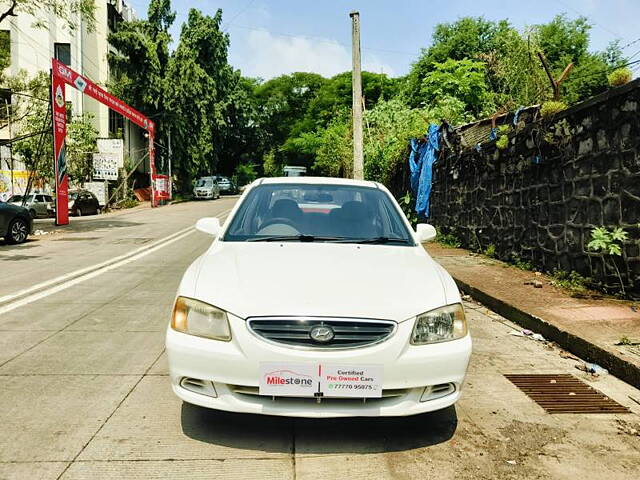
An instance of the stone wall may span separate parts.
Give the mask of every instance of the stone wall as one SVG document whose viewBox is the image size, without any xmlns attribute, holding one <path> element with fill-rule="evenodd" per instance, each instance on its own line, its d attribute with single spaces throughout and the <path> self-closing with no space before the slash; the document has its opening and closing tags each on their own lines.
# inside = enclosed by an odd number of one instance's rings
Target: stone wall
<svg viewBox="0 0 640 480">
<path fill-rule="evenodd" d="M 613 261 L 619 269 L 626 287 L 632 297 L 640 297 L 640 80 L 609 91 L 561 113 L 549 121 L 539 120 L 510 130 L 508 148 L 499 150 L 494 141 L 483 144 L 479 150 L 453 146 L 444 150 L 435 166 L 431 200 L 431 223 L 445 231 L 452 231 L 468 249 L 483 250 L 493 243 L 498 257 L 508 260 L 518 258 L 549 272 L 558 269 L 577 272 L 591 279 L 605 289 L 620 289 Z M 586 246 L 590 239 L 592 229 L 599 226 L 624 227 L 630 236 L 623 249 L 623 255 L 614 259 L 589 251 Z"/>
</svg>

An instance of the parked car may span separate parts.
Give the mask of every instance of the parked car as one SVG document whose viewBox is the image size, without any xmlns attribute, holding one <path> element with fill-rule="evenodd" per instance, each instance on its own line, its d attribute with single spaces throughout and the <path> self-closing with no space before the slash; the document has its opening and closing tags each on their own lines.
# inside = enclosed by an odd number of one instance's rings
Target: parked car
<svg viewBox="0 0 640 480">
<path fill-rule="evenodd" d="M 33 219 L 28 209 L 11 203 L 0 202 L 0 237 L 3 237 L 9 244 L 18 244 L 26 241 L 33 228 Z"/>
<path fill-rule="evenodd" d="M 100 213 L 100 207 L 98 199 L 92 192 L 85 190 L 78 190 L 69 191 L 68 198 L 68 210 L 70 215 L 80 216 Z"/>
<path fill-rule="evenodd" d="M 221 193 L 226 194 L 235 194 L 237 191 L 237 187 L 228 177 L 222 176 L 218 176 L 217 179 L 220 190 Z"/>
<path fill-rule="evenodd" d="M 194 198 L 199 199 L 216 199 L 220 197 L 220 188 L 218 184 L 217 177 L 213 176 L 207 177 L 202 177 L 198 179 L 195 185 L 193 190 Z"/>
<path fill-rule="evenodd" d="M 29 212 L 32 218 L 43 217 L 49 217 L 53 211 L 54 200 L 51 195 L 37 193 L 33 193 L 26 196 L 26 201 L 24 195 L 14 195 L 7 200 L 8 203 L 19 206 L 24 206 Z"/>
<path fill-rule="evenodd" d="M 383 185 L 374 182 L 327 178 L 295 177 L 262 179 L 250 184 L 223 227 L 217 218 L 200 218 L 195 227 L 215 237 L 210 248 L 186 270 L 179 287 L 165 342 L 173 392 L 185 402 L 226 411 L 302 417 L 405 416 L 447 408 L 459 399 L 472 349 L 472 345 L 459 292 L 451 276 L 427 254 L 420 244 L 436 237 L 435 227 L 420 223 L 414 231 L 391 194 Z"/>
</svg>

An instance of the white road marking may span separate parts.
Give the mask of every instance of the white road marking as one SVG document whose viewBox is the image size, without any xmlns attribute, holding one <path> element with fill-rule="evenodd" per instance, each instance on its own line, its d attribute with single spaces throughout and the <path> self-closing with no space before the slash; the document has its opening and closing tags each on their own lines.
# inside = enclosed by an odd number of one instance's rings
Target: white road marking
<svg viewBox="0 0 640 480">
<path fill-rule="evenodd" d="M 172 235 L 172 238 L 165 242 L 134 255 L 130 255 L 119 261 L 107 265 L 71 279 L 65 282 L 15 301 L 0 308 L 0 315 L 15 309 L 31 303 L 59 292 L 77 284 L 96 277 L 111 270 L 115 269 L 144 257 L 187 236 L 196 231 L 194 227 L 189 227 L 188 231 L 183 231 L 178 235 Z"/>
<path fill-rule="evenodd" d="M 194 227 L 190 226 L 161 239 L 122 255 L 101 263 L 89 266 L 32 286 L 28 288 L 0 298 L 0 310 L 0 314 L 3 314 L 61 291 L 129 263 L 133 262 L 181 239 L 196 231 Z M 217 214 L 220 219 L 229 213 L 230 209 Z"/>
</svg>

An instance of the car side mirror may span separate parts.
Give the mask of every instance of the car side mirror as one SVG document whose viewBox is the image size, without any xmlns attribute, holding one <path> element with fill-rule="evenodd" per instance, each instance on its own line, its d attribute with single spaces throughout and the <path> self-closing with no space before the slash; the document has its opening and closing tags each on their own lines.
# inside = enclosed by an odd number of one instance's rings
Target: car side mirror
<svg viewBox="0 0 640 480">
<path fill-rule="evenodd" d="M 208 234 L 214 236 L 214 237 L 218 235 L 221 229 L 220 220 L 216 217 L 206 217 L 198 220 L 196 224 L 196 229 L 200 231 Z"/>
<path fill-rule="evenodd" d="M 435 239 L 437 234 L 435 227 L 429 224 L 416 224 L 416 234 L 419 242 L 422 243 L 431 241 Z"/>
</svg>

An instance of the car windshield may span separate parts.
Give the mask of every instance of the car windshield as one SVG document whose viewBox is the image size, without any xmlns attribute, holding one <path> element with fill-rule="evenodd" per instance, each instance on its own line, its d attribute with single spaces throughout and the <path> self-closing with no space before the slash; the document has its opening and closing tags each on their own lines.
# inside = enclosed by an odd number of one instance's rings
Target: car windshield
<svg viewBox="0 0 640 480">
<path fill-rule="evenodd" d="M 196 185 L 198 187 L 211 187 L 213 184 L 212 180 L 210 179 L 199 179 Z"/>
<path fill-rule="evenodd" d="M 415 245 L 400 212 L 386 192 L 375 187 L 346 185 L 290 184 L 264 184 L 255 187 L 249 192 L 231 221 L 223 241 L 318 241 L 342 243 L 375 243 L 399 245 Z"/>
<path fill-rule="evenodd" d="M 219 183 L 228 183 L 229 181 L 229 179 L 225 177 L 219 177 Z"/>
</svg>

